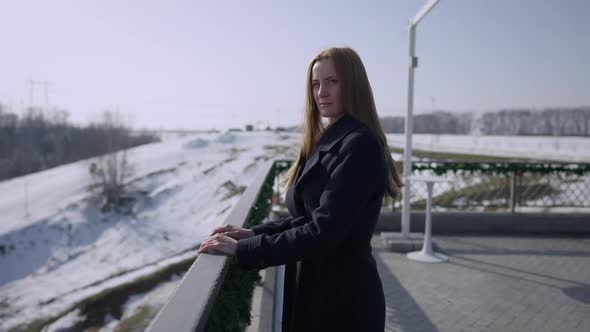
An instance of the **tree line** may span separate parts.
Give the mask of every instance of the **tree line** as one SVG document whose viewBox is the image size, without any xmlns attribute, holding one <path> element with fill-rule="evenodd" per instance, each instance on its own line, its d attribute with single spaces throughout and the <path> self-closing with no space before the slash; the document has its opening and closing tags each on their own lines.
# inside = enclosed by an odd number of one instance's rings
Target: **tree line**
<svg viewBox="0 0 590 332">
<path fill-rule="evenodd" d="M 590 136 L 590 107 L 572 107 L 568 108 L 548 108 L 540 110 L 512 109 L 505 109 L 491 112 L 479 113 L 472 112 L 454 113 L 447 111 L 439 111 L 423 114 L 415 114 L 414 119 L 414 133 L 421 134 L 456 134 L 467 135 L 471 134 L 492 135 L 509 135 L 514 136 L 523 135 L 546 136 Z M 385 133 L 404 133 L 405 117 L 384 117 L 380 119 Z"/>
<path fill-rule="evenodd" d="M 4 105 L 0 103 L 0 180 L 28 174 L 68 163 L 159 140 L 156 136 L 149 134 L 131 135 L 131 129 L 123 124 L 116 112 L 105 111 L 100 120 L 85 126 L 77 126 L 68 121 L 69 115 L 67 111 L 61 110 L 45 111 L 39 108 L 29 108 L 22 116 L 12 112 Z M 414 134 L 445 134 L 518 135 L 569 136 L 590 136 L 590 107 L 572 107 L 570 108 L 549 108 L 540 110 L 506 109 L 486 113 L 437 111 L 414 116 Z M 404 133 L 405 117 L 384 117 L 380 119 L 385 133 Z"/>
<path fill-rule="evenodd" d="M 100 120 L 85 126 L 75 125 L 69 122 L 69 112 L 62 110 L 54 110 L 49 112 L 39 108 L 29 108 L 21 115 L 11 112 L 7 107 L 0 104 L 0 181 L 14 177 L 20 176 L 88 158 L 98 156 L 139 145 L 160 140 L 156 136 L 148 134 L 132 134 L 131 128 L 123 123 L 118 112 L 106 111 L 102 114 Z"/>
</svg>

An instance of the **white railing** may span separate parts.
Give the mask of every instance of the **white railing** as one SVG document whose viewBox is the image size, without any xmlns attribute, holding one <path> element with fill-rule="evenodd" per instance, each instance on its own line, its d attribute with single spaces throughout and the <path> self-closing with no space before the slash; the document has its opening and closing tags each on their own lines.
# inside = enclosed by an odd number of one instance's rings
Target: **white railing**
<svg viewBox="0 0 590 332">
<path fill-rule="evenodd" d="M 207 254 L 199 255 L 186 274 L 178 287 L 163 308 L 149 325 L 147 332 L 167 332 L 171 331 L 180 332 L 204 331 L 210 313 L 226 275 L 231 258 L 223 255 L 216 255 Z M 224 223 L 243 227 L 250 215 L 251 209 L 256 203 L 262 187 L 269 173 L 272 169 L 274 163 L 272 160 L 264 164 L 263 168 L 244 193 Z"/>
</svg>

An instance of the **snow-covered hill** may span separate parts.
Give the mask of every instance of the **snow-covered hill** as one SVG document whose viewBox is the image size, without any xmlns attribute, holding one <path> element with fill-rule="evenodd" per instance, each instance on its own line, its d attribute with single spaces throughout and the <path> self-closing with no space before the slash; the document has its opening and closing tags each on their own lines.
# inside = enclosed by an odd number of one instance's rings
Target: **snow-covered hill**
<svg viewBox="0 0 590 332">
<path fill-rule="evenodd" d="M 267 132 L 245 133 L 203 134 L 138 147 L 130 151 L 129 160 L 134 164 L 135 172 L 130 181 L 138 199 L 134 204 L 132 214 L 102 213 L 98 208 L 95 196 L 87 188 L 93 183 L 88 171 L 89 161 L 83 161 L 0 183 L 0 330 L 5 330 L 41 317 L 55 315 L 80 300 L 129 277 L 141 275 L 142 268 L 164 260 L 191 254 L 190 250 L 203 240 L 213 227 L 222 223 L 246 187 L 259 171 L 263 161 L 272 158 L 292 158 L 298 143 L 298 136 Z M 25 185 L 27 186 L 29 216 L 25 210 Z"/>
</svg>

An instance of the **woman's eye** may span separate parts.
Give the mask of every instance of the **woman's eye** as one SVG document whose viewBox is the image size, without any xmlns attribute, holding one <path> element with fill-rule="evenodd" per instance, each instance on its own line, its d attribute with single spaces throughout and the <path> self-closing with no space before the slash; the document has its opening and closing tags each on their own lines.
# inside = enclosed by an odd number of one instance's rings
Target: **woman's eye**
<svg viewBox="0 0 590 332">
<path fill-rule="evenodd" d="M 336 79 L 332 79 L 331 78 L 330 83 L 334 84 L 338 83 L 338 80 Z"/>
</svg>

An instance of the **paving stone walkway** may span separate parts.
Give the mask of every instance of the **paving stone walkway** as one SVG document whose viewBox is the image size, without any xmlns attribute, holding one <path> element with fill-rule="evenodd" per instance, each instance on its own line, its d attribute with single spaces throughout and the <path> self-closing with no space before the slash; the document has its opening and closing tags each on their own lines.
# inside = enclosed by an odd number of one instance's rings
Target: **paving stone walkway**
<svg viewBox="0 0 590 332">
<path fill-rule="evenodd" d="M 374 254 L 385 289 L 387 308 L 386 331 L 453 331 L 590 331 L 590 238 L 497 237 L 489 236 L 434 236 L 434 240 L 442 252 L 450 257 L 449 263 L 427 264 L 408 260 L 405 255 L 388 251 L 378 235 L 373 238 Z"/>
</svg>

